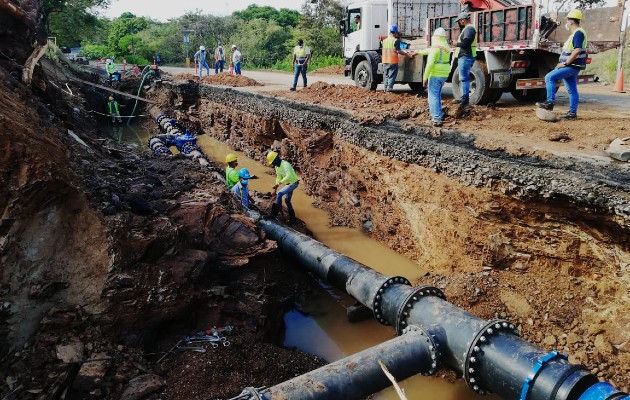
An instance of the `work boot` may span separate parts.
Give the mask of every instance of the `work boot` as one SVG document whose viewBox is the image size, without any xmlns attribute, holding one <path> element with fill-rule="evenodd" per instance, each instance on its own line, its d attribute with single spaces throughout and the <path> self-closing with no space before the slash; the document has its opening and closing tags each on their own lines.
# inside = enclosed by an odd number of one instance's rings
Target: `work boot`
<svg viewBox="0 0 630 400">
<path fill-rule="evenodd" d="M 573 112 L 570 111 L 565 114 L 558 117 L 561 119 L 566 120 L 576 120 L 577 118 L 577 114 L 574 112 Z"/>
<path fill-rule="evenodd" d="M 280 205 L 273 203 L 271 209 L 270 213 L 266 216 L 266 219 L 275 219 L 277 216 L 281 209 L 281 205 Z"/>
<path fill-rule="evenodd" d="M 296 91 L 296 88 L 294 87 L 292 87 L 288 90 L 292 91 Z"/>
<path fill-rule="evenodd" d="M 546 100 L 542 102 L 537 102 L 536 105 L 537 107 L 550 111 L 552 111 L 554 107 L 554 103 L 548 100 Z"/>
<path fill-rule="evenodd" d="M 289 218 L 288 222 L 291 224 L 295 223 L 296 221 L 296 216 L 294 211 L 292 208 L 288 208 L 288 212 Z"/>
</svg>

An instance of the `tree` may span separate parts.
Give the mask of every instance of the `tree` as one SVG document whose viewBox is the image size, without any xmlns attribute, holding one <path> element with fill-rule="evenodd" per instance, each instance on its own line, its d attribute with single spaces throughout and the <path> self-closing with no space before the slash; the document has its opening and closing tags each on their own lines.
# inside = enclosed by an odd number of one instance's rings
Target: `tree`
<svg viewBox="0 0 630 400">
<path fill-rule="evenodd" d="M 242 19 L 246 21 L 250 21 L 256 19 L 263 19 L 267 21 L 275 21 L 279 26 L 286 27 L 293 27 L 297 26 L 300 20 L 300 13 L 297 11 L 284 8 L 278 10 L 269 6 L 260 6 L 253 4 L 248 6 L 245 10 L 234 12 L 233 15 L 236 18 Z"/>
<path fill-rule="evenodd" d="M 57 44 L 64 46 L 75 46 L 79 44 L 83 38 L 91 36 L 92 32 L 99 31 L 102 33 L 105 26 L 100 22 L 94 12 L 95 7 L 104 7 L 108 6 L 111 0 L 47 0 L 43 1 L 42 16 L 43 23 L 49 36 L 57 36 Z"/>
<path fill-rule="evenodd" d="M 147 28 L 152 22 L 152 21 L 143 17 L 137 17 L 131 13 L 123 13 L 120 17 L 115 19 L 111 22 L 107 40 L 108 48 L 115 54 L 131 54 L 131 38 L 135 39 L 137 33 Z M 129 46 L 126 40 L 120 41 L 124 36 L 129 36 Z M 135 41 L 134 43 L 134 51 L 135 49 Z"/>
<path fill-rule="evenodd" d="M 272 65 L 277 61 L 283 59 L 290 51 L 285 44 L 289 40 L 291 36 L 289 32 L 274 21 L 269 21 L 262 19 L 254 19 L 243 24 L 240 28 L 231 38 L 232 43 L 238 44 L 244 56 L 244 60 L 248 65 L 257 66 L 268 67 Z"/>
<path fill-rule="evenodd" d="M 343 4 L 337 0 L 319 0 L 314 4 L 310 0 L 306 0 L 302 7 L 302 13 L 304 17 L 301 20 L 300 27 L 308 29 L 316 29 L 326 27 L 328 27 L 337 29 L 340 20 L 343 19 L 345 10 Z"/>
</svg>

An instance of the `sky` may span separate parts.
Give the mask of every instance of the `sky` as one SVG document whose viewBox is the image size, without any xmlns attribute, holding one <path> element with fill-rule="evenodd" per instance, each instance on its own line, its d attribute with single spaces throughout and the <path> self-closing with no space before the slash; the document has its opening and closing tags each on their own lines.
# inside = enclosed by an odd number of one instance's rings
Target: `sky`
<svg viewBox="0 0 630 400">
<path fill-rule="evenodd" d="M 182 16 L 188 11 L 201 10 L 203 14 L 210 14 L 220 16 L 225 16 L 230 14 L 235 11 L 243 10 L 249 5 L 254 3 L 260 6 L 271 6 L 275 8 L 286 8 L 300 10 L 303 0 L 178 0 L 112 0 L 110 7 L 106 10 L 102 11 L 101 15 L 110 18 L 116 18 L 125 12 L 130 12 L 137 16 L 144 16 L 164 22 L 171 18 Z"/>
</svg>

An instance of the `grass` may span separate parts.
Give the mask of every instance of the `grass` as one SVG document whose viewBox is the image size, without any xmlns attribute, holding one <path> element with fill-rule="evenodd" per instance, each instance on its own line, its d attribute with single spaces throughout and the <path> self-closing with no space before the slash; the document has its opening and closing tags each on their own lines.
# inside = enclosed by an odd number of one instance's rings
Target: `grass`
<svg viewBox="0 0 630 400">
<path fill-rule="evenodd" d="M 320 68 L 327 67 L 333 65 L 344 65 L 344 61 L 342 57 L 328 56 L 315 56 L 308 62 L 308 70 L 313 71 Z M 288 57 L 284 59 L 276 61 L 275 63 L 268 67 L 256 66 L 245 66 L 251 69 L 267 69 L 285 71 L 293 71 L 292 57 Z"/>
<path fill-rule="evenodd" d="M 585 73 L 599 76 L 600 81 L 604 81 L 614 85 L 616 77 L 616 73 L 618 53 L 618 49 L 613 49 L 608 51 L 590 56 L 592 58 L 592 62 L 587 67 Z M 624 47 L 622 64 L 624 71 L 624 84 L 630 83 L 630 39 L 627 31 L 625 49 Z"/>
</svg>

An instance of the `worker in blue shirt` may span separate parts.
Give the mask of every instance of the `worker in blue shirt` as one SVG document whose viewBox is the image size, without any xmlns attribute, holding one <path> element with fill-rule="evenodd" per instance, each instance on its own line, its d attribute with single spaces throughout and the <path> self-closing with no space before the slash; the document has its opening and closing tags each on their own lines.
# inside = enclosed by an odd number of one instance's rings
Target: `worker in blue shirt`
<svg viewBox="0 0 630 400">
<path fill-rule="evenodd" d="M 243 167 L 238 173 L 239 181 L 230 189 L 237 197 L 241 202 L 244 207 L 248 209 L 250 208 L 249 197 L 249 191 L 248 182 L 251 176 L 248 170 Z"/>
</svg>

